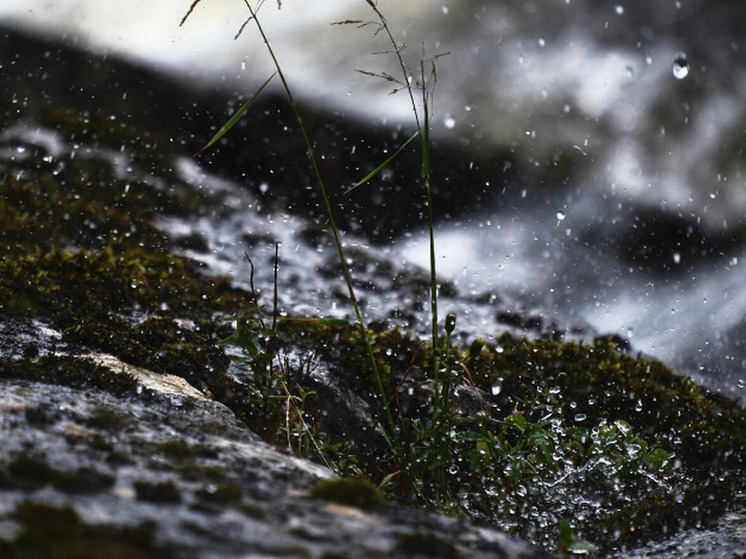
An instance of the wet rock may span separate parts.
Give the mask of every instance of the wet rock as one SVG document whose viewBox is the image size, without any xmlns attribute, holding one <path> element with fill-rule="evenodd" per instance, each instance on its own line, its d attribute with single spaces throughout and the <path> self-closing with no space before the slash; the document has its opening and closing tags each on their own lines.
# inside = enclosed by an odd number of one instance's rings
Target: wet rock
<svg viewBox="0 0 746 559">
<path fill-rule="evenodd" d="M 85 550 L 89 557 L 113 557 L 126 552 L 138 557 L 244 557 L 248 554 L 265 557 L 442 557 L 442 549 L 448 549 L 449 557 L 500 557 L 523 558 L 549 556 L 486 526 L 385 504 L 366 510 L 311 498 L 308 491 L 318 481 L 333 478 L 332 471 L 264 444 L 223 405 L 208 399 L 180 379 L 152 373 L 105 356 L 79 356 L 80 362 L 103 362 L 111 375 L 132 375 L 139 380 L 120 396 L 99 388 L 86 389 L 8 378 L 8 365 L 0 365 L 0 435 L 4 443 L 0 458 L 0 550 L 4 558 L 25 557 L 30 553 L 52 556 L 58 548 Z"/>
</svg>

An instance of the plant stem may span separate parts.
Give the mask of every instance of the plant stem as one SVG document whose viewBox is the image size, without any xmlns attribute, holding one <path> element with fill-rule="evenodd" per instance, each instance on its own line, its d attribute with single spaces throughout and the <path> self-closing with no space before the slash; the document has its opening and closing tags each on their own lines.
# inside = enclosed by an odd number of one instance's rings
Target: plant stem
<svg viewBox="0 0 746 559">
<path fill-rule="evenodd" d="M 427 98 L 427 85 L 425 80 L 424 59 L 420 63 L 422 96 L 424 117 L 421 123 L 409 74 L 401 53 L 402 47 L 398 45 L 391 32 L 386 19 L 373 0 L 365 0 L 378 17 L 392 47 L 402 73 L 404 85 L 409 95 L 416 126 L 420 136 L 422 165 L 421 170 L 421 176 L 425 190 L 428 220 L 429 237 L 431 325 L 433 356 L 433 372 L 435 380 L 435 399 L 439 402 L 440 368 L 440 357 L 438 353 L 438 302 L 434 224 L 432 193 L 431 185 L 430 146 L 429 133 L 430 125 L 429 104 Z"/>
<path fill-rule="evenodd" d="M 345 256 L 340 233 L 334 218 L 332 206 L 306 129 L 288 83 L 272 47 L 257 16 L 256 10 L 252 7 L 248 0 L 244 1 L 271 57 L 281 81 L 305 144 L 308 158 L 312 166 L 316 182 L 323 201 L 337 250 L 348 292 L 365 347 L 384 411 L 389 434 L 385 437 L 395 458 L 399 461 L 400 453 L 398 446 L 394 444 L 398 432 L 391 411 L 372 347 L 369 334 L 363 320 L 359 305 L 355 296 L 351 274 Z"/>
</svg>

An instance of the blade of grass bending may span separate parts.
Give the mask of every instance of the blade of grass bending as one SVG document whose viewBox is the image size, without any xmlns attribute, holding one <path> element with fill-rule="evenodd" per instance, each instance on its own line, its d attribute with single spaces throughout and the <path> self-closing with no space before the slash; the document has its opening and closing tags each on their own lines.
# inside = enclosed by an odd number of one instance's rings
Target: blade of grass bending
<svg viewBox="0 0 746 559">
<path fill-rule="evenodd" d="M 307 155 L 312 167 L 337 249 L 343 274 L 362 339 L 364 343 L 378 391 L 383 403 L 384 414 L 391 432 L 391 436 L 397 436 L 397 430 L 390 407 L 387 403 L 383 382 L 372 347 L 370 337 L 363 321 L 362 314 L 355 295 L 351 273 L 345 257 L 340 233 L 336 225 L 332 208 L 314 151 L 292 92 L 273 49 L 256 14 L 256 10 L 251 5 L 248 0 L 243 0 L 252 18 L 274 64 L 286 94 L 302 137 L 307 149 Z M 391 443 L 390 448 L 393 455 L 398 459 L 400 455 L 399 449 Z"/>
<path fill-rule="evenodd" d="M 270 76 L 254 94 L 250 99 L 239 108 L 223 127 L 214 135 L 210 141 L 194 154 L 195 157 L 209 148 L 222 138 L 243 116 L 255 101 L 260 94 L 273 78 L 276 74 L 276 72 Z"/>
<path fill-rule="evenodd" d="M 344 191 L 345 195 L 370 180 L 383 170 L 392 160 L 396 158 L 403 149 L 420 134 L 418 130 L 398 149 L 388 158 L 371 172 L 362 179 Z"/>
</svg>

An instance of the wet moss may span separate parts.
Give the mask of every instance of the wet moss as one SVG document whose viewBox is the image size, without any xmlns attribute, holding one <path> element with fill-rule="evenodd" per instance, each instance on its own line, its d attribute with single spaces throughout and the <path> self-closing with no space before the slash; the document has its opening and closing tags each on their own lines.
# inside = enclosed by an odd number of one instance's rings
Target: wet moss
<svg viewBox="0 0 746 559">
<path fill-rule="evenodd" d="M 10 461 L 0 474 L 0 487 L 6 489 L 28 490 L 35 489 L 50 485 L 62 491 L 70 493 L 96 493 L 108 490 L 113 486 L 115 479 L 111 476 L 92 468 L 82 467 L 74 471 L 61 471 L 50 466 L 45 457 L 36 455 L 20 455 Z"/>
<path fill-rule="evenodd" d="M 90 427 L 96 429 L 100 429 L 110 431 L 120 431 L 129 425 L 129 421 L 119 413 L 109 409 L 101 408 L 95 412 L 86 420 L 86 424 Z"/>
<path fill-rule="evenodd" d="M 54 483 L 54 487 L 60 490 L 68 493 L 85 494 L 97 493 L 109 490 L 115 484 L 115 478 L 108 474 L 99 471 L 93 468 L 82 467 L 73 472 L 63 472 Z"/>
<path fill-rule="evenodd" d="M 105 367 L 98 365 L 87 359 L 70 356 L 49 354 L 37 360 L 20 359 L 16 360 L 0 360 L 0 378 L 18 379 L 85 389 L 99 389 L 117 395 L 135 394 L 138 384 L 134 377 L 126 373 L 116 373 Z"/>
<path fill-rule="evenodd" d="M 62 327 L 69 327 L 94 318 L 106 323 L 114 313 L 132 310 L 179 313 L 188 311 L 191 316 L 203 313 L 210 314 L 224 306 L 231 307 L 247 299 L 233 290 L 225 279 L 203 279 L 193 263 L 177 256 L 151 253 L 139 248 L 122 251 L 109 247 L 95 252 L 84 250 L 72 253 L 53 248 L 46 252 L 37 248 L 29 254 L 19 256 L 5 255 L 0 260 L 0 311 L 15 317 L 35 316 L 49 318 Z"/>
<path fill-rule="evenodd" d="M 402 533 L 398 538 L 395 547 L 395 552 L 407 554 L 420 555 L 433 558 L 444 559 L 458 559 L 462 556 L 454 545 L 450 542 L 432 533 L 418 532 Z"/>
<path fill-rule="evenodd" d="M 195 497 L 201 501 L 206 503 L 217 504 L 233 504 L 239 502 L 244 494 L 241 486 L 229 481 L 216 484 L 212 484 L 206 487 L 200 489 L 195 492 Z"/>
<path fill-rule="evenodd" d="M 359 476 L 353 477 L 323 480 L 314 485 L 309 491 L 310 497 L 362 508 L 373 508 L 385 505 L 386 501 L 381 490 L 366 477 Z"/>
<path fill-rule="evenodd" d="M 191 445 L 182 440 L 170 440 L 156 445 L 156 451 L 165 457 L 172 460 L 182 460 L 194 457 L 194 451 Z"/>
<path fill-rule="evenodd" d="M 20 455 L 7 464 L 7 476 L 4 482 L 5 488 L 24 489 L 29 489 L 38 488 L 55 483 L 60 479 L 60 472 L 51 467 L 43 456 L 27 455 Z"/>
<path fill-rule="evenodd" d="M 228 477 L 227 472 L 222 468 L 215 466 L 209 466 L 201 465 L 191 462 L 174 464 L 173 471 L 186 481 L 200 481 L 214 483 L 224 482 Z"/>
<path fill-rule="evenodd" d="M 133 485 L 138 500 L 152 502 L 168 504 L 176 504 L 181 503 L 182 499 L 181 490 L 171 481 L 152 483 L 144 481 L 136 481 Z"/>
<path fill-rule="evenodd" d="M 42 504 L 23 502 L 17 506 L 13 515 L 22 528 L 12 540 L 0 540 L 0 556 L 9 559 L 27 559 L 41 557 L 60 559 L 109 559 L 113 557 L 147 559 L 168 559 L 175 556 L 172 550 L 159 547 L 154 541 L 152 525 L 144 524 L 138 527 L 117 527 L 105 525 L 90 525 L 83 523 L 73 508 L 63 508 Z"/>
</svg>

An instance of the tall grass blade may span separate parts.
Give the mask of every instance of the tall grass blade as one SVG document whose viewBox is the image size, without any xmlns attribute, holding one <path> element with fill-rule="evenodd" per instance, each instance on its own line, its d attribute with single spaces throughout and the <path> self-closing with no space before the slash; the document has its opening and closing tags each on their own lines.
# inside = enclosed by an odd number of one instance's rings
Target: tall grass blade
<svg viewBox="0 0 746 559">
<path fill-rule="evenodd" d="M 421 132 L 417 131 L 395 152 L 382 163 L 362 179 L 344 191 L 344 194 L 348 194 L 353 190 L 372 179 L 394 160 L 410 142 L 414 140 Z"/>
<path fill-rule="evenodd" d="M 313 147 L 294 97 L 272 46 L 257 16 L 257 9 L 253 8 L 248 0 L 243 0 L 272 60 L 281 81 L 297 123 L 306 148 L 307 156 L 311 164 L 337 250 L 343 274 L 363 342 L 370 360 L 370 364 L 376 386 L 382 401 L 384 414 L 389 429 L 392 436 L 397 436 L 397 429 L 386 395 L 381 374 L 378 368 L 368 332 L 363 320 L 361 311 L 355 295 L 352 277 L 345 255 L 340 233 L 335 220 L 333 211 L 314 151 Z M 397 445 L 390 444 L 389 448 L 397 460 L 401 457 Z"/>
<path fill-rule="evenodd" d="M 206 144 L 193 155 L 196 156 L 208 149 L 223 137 L 244 115 L 276 74 L 275 72 L 268 78 L 249 100 L 240 107 L 228 121 L 225 125 L 223 125 L 207 144 Z"/>
</svg>

